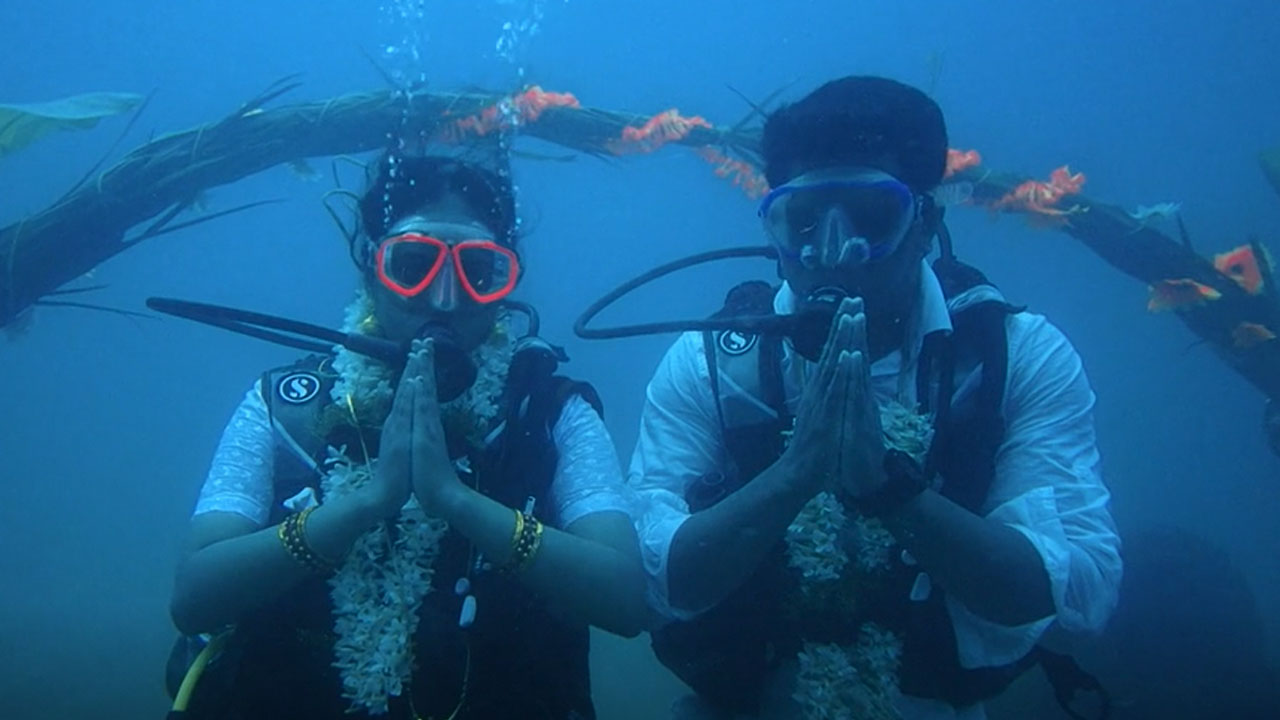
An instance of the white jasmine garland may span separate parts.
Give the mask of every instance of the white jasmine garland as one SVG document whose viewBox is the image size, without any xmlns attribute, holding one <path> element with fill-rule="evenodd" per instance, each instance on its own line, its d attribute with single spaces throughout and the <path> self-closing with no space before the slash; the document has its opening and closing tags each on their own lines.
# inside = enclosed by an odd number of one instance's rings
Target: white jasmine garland
<svg viewBox="0 0 1280 720">
<path fill-rule="evenodd" d="M 428 517 L 415 500 L 409 502 L 394 521 L 377 525 L 355 541 L 346 559 L 329 580 L 335 623 L 334 665 L 341 673 L 344 697 L 352 702 L 352 708 L 379 715 L 387 712 L 389 697 L 401 695 L 412 672 L 413 661 L 411 640 L 419 622 L 417 612 L 431 585 L 432 565 L 439 550 L 439 541 L 447 528 L 443 521 Z M 367 483 L 371 476 L 373 465 L 353 464 L 343 450 L 330 449 L 330 469 L 322 483 L 326 498 L 340 497 Z"/>
<path fill-rule="evenodd" d="M 345 559 L 329 580 L 336 633 L 334 665 L 341 673 L 344 697 L 352 702 L 352 711 L 386 714 L 390 697 L 404 694 L 413 669 L 412 639 L 416 631 L 421 601 L 431 589 L 432 567 L 447 526 L 444 521 L 427 515 L 413 496 L 394 520 L 379 524 L 357 539 Z M 498 412 L 498 397 L 503 389 L 514 346 L 505 327 L 499 326 L 492 339 L 472 354 L 478 368 L 477 382 L 459 398 L 442 406 L 442 413 L 465 425 L 470 437 L 483 437 Z M 354 411 L 360 424 L 383 421 L 394 397 L 394 370 L 381 363 L 338 346 L 333 366 L 339 376 L 331 395 L 340 410 Z M 377 461 L 361 462 L 363 448 L 328 448 L 327 470 L 321 484 L 326 500 L 343 497 L 371 481 Z M 362 290 L 345 312 L 344 332 L 370 332 L 373 326 L 372 302 Z"/>
<path fill-rule="evenodd" d="M 787 530 L 786 537 L 790 566 L 800 571 L 805 585 L 817 582 L 838 580 L 849 558 L 840 541 L 840 533 L 846 525 L 847 521 L 843 506 L 832 492 L 821 491 L 807 503 Z"/>
<path fill-rule="evenodd" d="M 900 650 L 900 644 L 894 635 L 873 623 L 865 623 L 855 644 L 847 648 L 833 643 L 806 643 L 798 656 L 798 670 L 794 698 L 802 707 L 806 720 L 894 720 L 901 718 L 894 705 Z"/>
<path fill-rule="evenodd" d="M 331 390 L 331 397 L 340 410 L 347 411 L 349 398 L 363 422 L 383 419 L 391 406 L 394 395 L 393 383 L 395 379 L 392 369 L 382 363 L 341 346 L 335 346 L 335 357 L 332 367 L 339 377 Z M 357 332 L 368 334 L 374 329 L 372 302 L 365 290 L 360 289 L 352 303 L 345 309 L 342 331 L 346 333 Z"/>
<path fill-rule="evenodd" d="M 471 387 L 458 398 L 442 405 L 442 416 L 446 429 L 459 428 L 473 445 L 481 446 L 499 410 L 498 404 L 504 389 L 515 347 L 515 342 L 506 323 L 499 323 L 494 329 L 490 338 L 473 352 L 472 359 L 478 369 L 477 378 Z"/>
<path fill-rule="evenodd" d="M 866 573 L 888 570 L 890 566 L 890 553 L 896 541 L 892 535 L 878 519 L 856 515 L 849 526 L 852 543 L 856 549 L 856 562 L 859 569 Z"/>
<path fill-rule="evenodd" d="M 916 408 L 909 408 L 898 402 L 891 400 L 882 404 L 880 410 L 881 425 L 887 449 L 896 449 L 909 455 L 918 462 L 923 463 L 933 439 L 933 423 L 930 415 L 920 413 Z"/>
<path fill-rule="evenodd" d="M 799 665 L 793 697 L 800 705 L 805 720 L 892 720 L 899 717 L 892 700 L 897 693 L 897 673 L 902 641 L 894 633 L 868 622 L 863 624 L 855 645 L 844 647 L 831 643 L 806 643 L 798 658 Z M 840 580 L 853 554 L 854 566 L 864 574 L 889 570 L 894 538 L 879 520 L 855 515 L 851 520 L 840 501 L 831 492 L 820 492 L 806 504 L 786 532 L 789 565 L 801 572 L 801 589 L 806 593 Z M 887 448 L 900 450 L 923 462 L 933 437 L 932 419 L 893 400 L 880 404 L 880 420 Z"/>
</svg>

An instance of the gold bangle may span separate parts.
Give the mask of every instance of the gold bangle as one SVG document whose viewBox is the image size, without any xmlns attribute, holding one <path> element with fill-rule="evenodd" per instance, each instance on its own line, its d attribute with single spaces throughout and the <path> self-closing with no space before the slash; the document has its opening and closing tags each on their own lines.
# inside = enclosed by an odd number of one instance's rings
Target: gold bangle
<svg viewBox="0 0 1280 720">
<path fill-rule="evenodd" d="M 512 539 L 512 550 L 511 555 L 504 569 L 510 572 L 522 571 L 528 568 L 539 548 L 544 527 L 532 514 L 524 513 L 517 510 L 516 530 Z"/>
<path fill-rule="evenodd" d="M 515 522 L 511 542 L 513 550 L 518 546 L 520 539 L 524 532 L 525 524 L 524 514 L 518 510 L 514 510 L 515 516 Z"/>
<path fill-rule="evenodd" d="M 529 546 L 518 569 L 522 571 L 528 568 L 532 563 L 539 549 L 544 528 L 543 524 L 539 521 L 533 518 L 534 528 Z"/>
<path fill-rule="evenodd" d="M 297 514 L 291 515 L 281 522 L 277 530 L 277 536 L 286 550 L 297 562 L 313 572 L 321 573 L 332 571 L 336 564 L 327 560 L 314 550 L 307 541 L 305 535 L 305 522 L 314 510 L 314 506 L 305 509 Z"/>
<path fill-rule="evenodd" d="M 332 560 L 315 550 L 307 537 L 306 528 L 306 523 L 310 515 L 318 506 L 311 506 L 302 512 L 297 522 L 298 535 L 308 552 L 318 560 L 325 570 L 333 570 L 337 568 L 345 558 L 345 554 L 336 560 Z"/>
</svg>

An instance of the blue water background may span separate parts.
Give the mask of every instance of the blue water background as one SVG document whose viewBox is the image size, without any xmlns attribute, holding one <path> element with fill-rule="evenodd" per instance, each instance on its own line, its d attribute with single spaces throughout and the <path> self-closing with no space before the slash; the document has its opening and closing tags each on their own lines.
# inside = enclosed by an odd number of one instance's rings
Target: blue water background
<svg viewBox="0 0 1280 720">
<path fill-rule="evenodd" d="M 757 99 L 790 82 L 789 100 L 843 73 L 879 73 L 931 88 L 947 115 L 953 147 L 980 149 L 988 167 L 1043 176 L 1064 162 L 1088 174 L 1087 194 L 1128 207 L 1177 200 L 1201 252 L 1223 252 L 1255 233 L 1280 250 L 1280 200 L 1261 179 L 1255 152 L 1280 142 L 1280 94 L 1276 87 L 1280 3 L 1254 1 L 1133 3 L 818 2 L 545 2 L 541 29 L 512 64 L 493 51 L 503 21 L 528 11 L 522 3 L 427 1 L 423 69 L 434 87 L 515 88 L 518 66 L 545 89 L 574 92 L 585 105 L 650 114 L 671 107 L 729 125 L 748 110 L 727 84 Z M 156 717 L 165 710 L 160 671 L 172 636 L 166 609 L 172 569 L 187 517 L 225 419 L 259 372 L 296 356 L 289 350 L 175 320 L 139 322 L 69 310 L 39 310 L 29 331 L 0 349 L 0 718 Z M 1280 606 L 1280 466 L 1259 433 L 1262 398 L 1170 316 L 1147 314 L 1145 289 L 1064 235 L 970 208 L 950 215 L 958 253 L 986 270 L 1011 298 L 1049 316 L 1079 348 L 1098 396 L 1098 429 L 1117 520 L 1125 532 L 1163 523 L 1187 527 L 1228 551 L 1265 609 Z M 0 102 L 34 102 L 97 89 L 156 94 L 122 148 L 221 117 L 279 77 L 302 72 L 305 84 L 280 102 L 311 100 L 383 86 L 364 52 L 378 59 L 402 31 L 371 2 L 10 1 L 0 29 Z M 675 149 L 614 162 L 517 163 L 528 277 L 518 294 L 542 308 L 545 336 L 568 347 L 572 372 L 597 383 L 624 463 L 630 454 L 645 384 L 671 336 L 589 344 L 571 337 L 571 320 L 592 298 L 642 269 L 688 252 L 762 240 L 751 204 L 691 151 Z M 169 295 L 237 305 L 336 325 L 355 283 L 342 241 L 318 202 L 330 185 L 327 160 L 317 159 L 324 178 L 309 183 L 280 167 L 207 194 L 211 212 L 267 197 L 281 203 L 158 239 L 102 265 L 85 284 L 109 283 L 95 301 L 138 310 L 148 295 Z M 115 117 L 93 131 L 55 135 L 0 161 L 0 224 L 46 207 L 103 153 L 125 122 Z M 679 687 L 650 659 L 646 642 L 600 637 L 594 659 L 601 718 L 654 718 Z M 742 277 L 773 277 L 768 263 L 740 263 L 690 275 L 644 294 L 609 318 L 622 321 L 702 316 Z M 1271 639 L 1280 629 L 1272 612 L 1264 623 Z"/>
</svg>

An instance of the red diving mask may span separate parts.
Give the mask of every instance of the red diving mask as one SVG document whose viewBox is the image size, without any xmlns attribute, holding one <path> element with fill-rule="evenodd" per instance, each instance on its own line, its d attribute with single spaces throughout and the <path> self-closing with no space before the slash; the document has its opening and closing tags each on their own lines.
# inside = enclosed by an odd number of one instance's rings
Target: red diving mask
<svg viewBox="0 0 1280 720">
<path fill-rule="evenodd" d="M 447 260 L 451 259 L 456 276 L 466 293 L 478 304 L 492 303 L 509 295 L 515 286 L 519 272 L 517 256 L 512 250 L 487 239 L 469 239 L 452 243 L 427 235 L 409 232 L 387 238 L 379 244 L 374 258 L 377 276 L 385 287 L 405 298 L 412 298 L 424 292 L 440 275 Z"/>
</svg>

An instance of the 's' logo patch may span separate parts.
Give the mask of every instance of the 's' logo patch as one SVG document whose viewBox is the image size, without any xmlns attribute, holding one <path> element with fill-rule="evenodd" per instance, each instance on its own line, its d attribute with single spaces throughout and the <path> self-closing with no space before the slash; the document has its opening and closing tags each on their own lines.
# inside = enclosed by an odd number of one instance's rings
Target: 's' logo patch
<svg viewBox="0 0 1280 720">
<path fill-rule="evenodd" d="M 281 399 L 289 403 L 296 404 L 306 403 L 317 395 L 321 386 L 321 382 L 317 376 L 308 372 L 294 372 L 282 378 L 277 384 L 277 393 Z"/>
<path fill-rule="evenodd" d="M 758 340 L 758 335 L 753 333 L 745 333 L 735 330 L 728 330 L 721 334 L 718 342 L 722 351 L 731 356 L 741 355 L 750 351 L 756 344 Z"/>
</svg>

